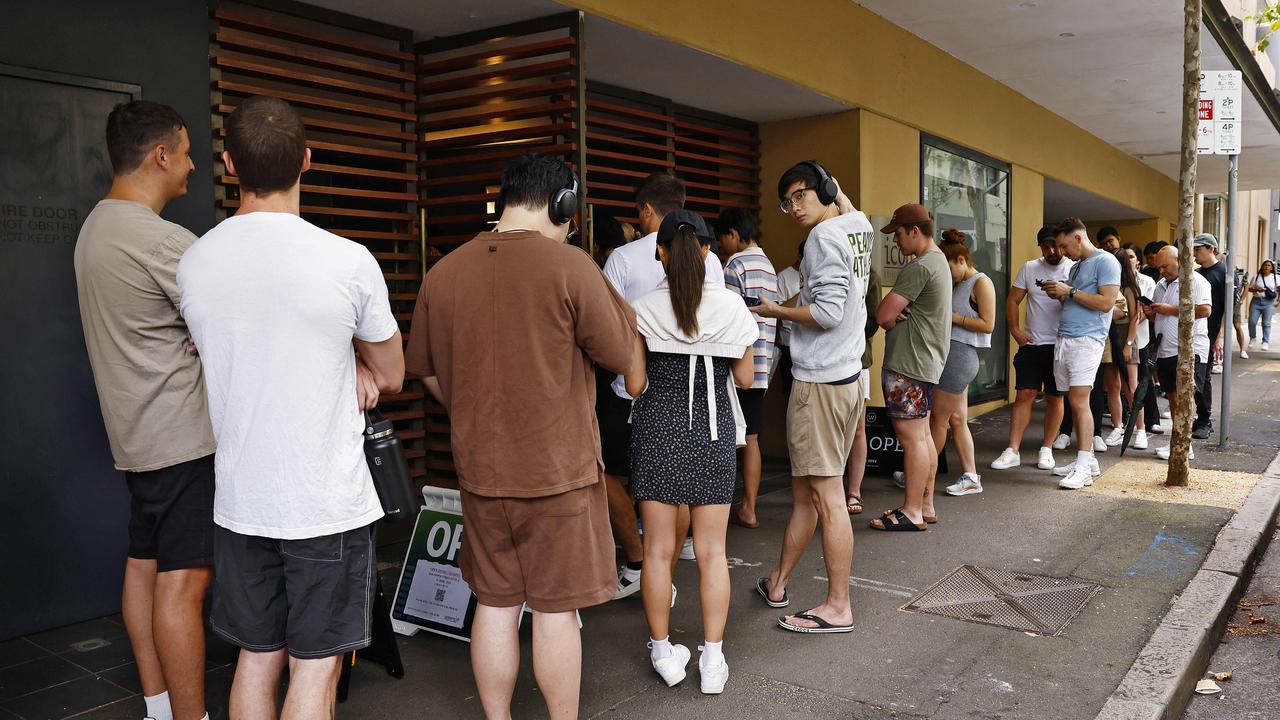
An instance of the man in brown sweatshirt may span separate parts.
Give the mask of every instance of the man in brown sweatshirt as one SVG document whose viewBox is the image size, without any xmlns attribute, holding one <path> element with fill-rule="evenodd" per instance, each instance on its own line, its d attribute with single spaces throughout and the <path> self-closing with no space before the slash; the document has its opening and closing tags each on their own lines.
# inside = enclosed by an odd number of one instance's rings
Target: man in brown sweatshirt
<svg viewBox="0 0 1280 720">
<path fill-rule="evenodd" d="M 508 718 L 519 665 L 518 623 L 522 603 L 532 609 L 535 674 L 552 718 L 577 718 L 581 669 L 581 648 L 575 610 L 610 600 L 617 581 L 595 414 L 594 362 L 617 374 L 629 369 L 635 347 L 635 317 L 586 253 L 565 243 L 579 195 L 578 182 L 569 167 L 550 157 L 525 156 L 512 162 L 502 175 L 499 224 L 446 256 L 426 275 L 418 298 L 406 353 L 407 373 L 425 378 L 450 413 L 452 450 L 459 478 L 465 527 L 459 561 L 464 577 L 479 599 L 472 632 L 472 660 L 481 702 L 488 717 Z"/>
</svg>

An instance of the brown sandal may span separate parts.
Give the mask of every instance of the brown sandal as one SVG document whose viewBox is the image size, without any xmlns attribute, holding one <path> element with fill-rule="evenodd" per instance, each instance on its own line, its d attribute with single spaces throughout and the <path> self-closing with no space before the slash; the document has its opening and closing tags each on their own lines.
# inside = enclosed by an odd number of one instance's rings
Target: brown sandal
<svg viewBox="0 0 1280 720">
<path fill-rule="evenodd" d="M 864 510 L 861 498 L 857 495 L 849 495 L 846 499 L 846 505 L 848 514 L 853 515 L 861 514 Z"/>
</svg>

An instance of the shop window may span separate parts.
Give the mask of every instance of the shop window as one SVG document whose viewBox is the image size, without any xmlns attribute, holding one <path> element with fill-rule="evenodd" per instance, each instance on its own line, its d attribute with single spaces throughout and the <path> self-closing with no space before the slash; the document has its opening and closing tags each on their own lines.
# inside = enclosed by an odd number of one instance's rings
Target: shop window
<svg viewBox="0 0 1280 720">
<path fill-rule="evenodd" d="M 1200 232 L 1210 233 L 1218 237 L 1223 237 L 1222 229 L 1224 217 L 1224 202 L 1222 196 L 1205 196 L 1203 202 L 1203 211 Z"/>
<path fill-rule="evenodd" d="M 921 195 L 924 204 L 934 214 L 938 239 L 944 230 L 955 227 L 966 235 L 975 265 L 992 280 L 996 293 L 996 321 L 990 349 L 979 349 L 980 369 L 970 388 L 970 403 L 1006 398 L 1008 385 L 1008 331 L 1003 309 L 1010 282 L 1009 215 L 1010 171 L 1007 165 L 937 139 L 926 137 L 922 140 Z"/>
</svg>

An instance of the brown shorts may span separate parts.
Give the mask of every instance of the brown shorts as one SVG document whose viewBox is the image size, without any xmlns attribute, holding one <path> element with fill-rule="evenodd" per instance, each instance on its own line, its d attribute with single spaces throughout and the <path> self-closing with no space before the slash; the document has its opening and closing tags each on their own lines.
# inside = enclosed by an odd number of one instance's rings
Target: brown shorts
<svg viewBox="0 0 1280 720">
<path fill-rule="evenodd" d="M 788 408 L 788 444 L 793 476 L 811 476 L 822 477 L 843 476 L 858 426 L 865 404 L 862 385 L 858 382 L 836 385 L 795 380 L 792 385 Z"/>
<path fill-rule="evenodd" d="M 464 531 L 458 560 L 463 575 L 481 604 L 492 607 L 509 607 L 527 603 L 532 610 L 550 613 L 575 610 L 609 601 L 615 592 L 617 581 L 605 483 L 599 481 L 589 486 L 550 496 L 531 498 L 501 498 L 481 496 L 461 490 Z"/>
</svg>

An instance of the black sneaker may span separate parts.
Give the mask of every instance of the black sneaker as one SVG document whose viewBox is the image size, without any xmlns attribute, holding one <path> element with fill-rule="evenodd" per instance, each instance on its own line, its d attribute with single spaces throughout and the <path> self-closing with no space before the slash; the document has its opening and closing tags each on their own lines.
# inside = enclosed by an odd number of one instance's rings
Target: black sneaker
<svg viewBox="0 0 1280 720">
<path fill-rule="evenodd" d="M 1192 439 L 1203 440 L 1210 438 L 1212 431 L 1212 423 L 1204 423 L 1206 424 L 1196 425 L 1192 430 Z"/>
</svg>

